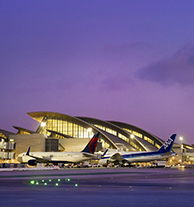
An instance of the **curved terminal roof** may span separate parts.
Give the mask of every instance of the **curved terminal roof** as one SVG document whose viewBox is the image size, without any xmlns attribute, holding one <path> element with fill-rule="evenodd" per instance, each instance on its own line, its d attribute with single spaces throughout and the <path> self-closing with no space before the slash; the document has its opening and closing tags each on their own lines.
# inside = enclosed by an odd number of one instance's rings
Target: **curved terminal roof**
<svg viewBox="0 0 194 207">
<path fill-rule="evenodd" d="M 45 121 L 50 118 L 51 119 L 62 120 L 74 123 L 81 126 L 85 128 L 92 128 L 94 133 L 99 132 L 101 132 L 102 136 L 102 138 L 114 148 L 117 150 L 119 145 L 123 145 L 127 147 L 128 149 L 132 150 L 139 149 L 143 151 L 151 151 L 155 150 L 164 143 L 163 142 L 160 138 L 159 138 L 148 132 L 136 126 L 129 124 L 121 122 L 113 121 L 105 121 L 93 118 L 87 117 L 75 117 L 60 113 L 55 112 L 51 112 L 42 111 L 38 112 L 32 112 L 26 113 L 32 118 L 40 123 L 40 122 Z M 131 134 L 128 130 L 134 131 L 140 133 L 143 137 L 141 138 L 135 135 L 135 138 L 131 139 Z M 153 145 L 151 141 L 149 142 L 148 142 L 150 138 L 152 140 L 154 144 Z M 59 133 L 61 132 L 56 132 L 52 131 L 52 133 Z M 144 139 L 144 137 L 148 137 L 149 139 Z M 129 142 L 125 139 L 128 138 Z M 39 130 L 38 128 L 37 133 Z M 63 136 L 65 137 L 64 133 Z"/>
<path fill-rule="evenodd" d="M 68 115 L 55 112 L 46 112 L 43 111 L 39 112 L 32 112 L 26 113 L 35 120 L 39 122 L 45 121 L 50 118 L 55 119 L 65 120 L 66 121 L 73 122 L 80 125 L 85 128 L 92 128 L 94 132 L 94 133 L 101 132 L 101 137 L 108 143 L 109 143 L 112 148 L 117 149 L 118 149 L 118 146 L 104 133 L 94 126 L 86 122 L 85 121 L 78 118 L 74 117 Z"/>
<path fill-rule="evenodd" d="M 156 147 L 155 147 L 144 140 L 141 139 L 136 136 L 132 139 L 131 137 L 131 133 L 123 129 L 119 126 L 114 124 L 114 123 L 97 119 L 88 117 L 76 117 L 83 120 L 94 125 L 100 125 L 104 127 L 106 127 L 113 130 L 117 132 L 116 136 L 120 141 L 120 143 L 126 142 L 126 144 L 128 144 L 127 142 L 120 138 L 119 137 L 119 133 L 126 137 L 127 138 L 132 142 L 133 142 L 143 151 L 150 151 L 154 149 L 155 151 Z"/>
<path fill-rule="evenodd" d="M 18 130 L 17 134 L 22 134 L 23 133 L 30 134 L 37 133 L 31 130 L 20 127 L 16 126 L 13 126 L 13 129 L 14 127 L 17 131 Z"/>
<path fill-rule="evenodd" d="M 118 126 L 124 129 L 125 128 L 131 130 L 136 131 L 144 135 L 145 136 L 146 136 L 154 140 L 157 144 L 161 146 L 162 145 L 164 141 L 159 138 L 156 136 L 138 127 L 127 123 L 115 121 L 109 121 L 110 123 L 114 123 L 113 124 Z"/>
<path fill-rule="evenodd" d="M 88 128 L 88 123 L 86 123 L 76 118 L 65 114 L 54 112 L 46 112 L 40 111 L 42 112 L 31 112 L 27 113 L 29 116 L 40 123 L 41 122 L 45 120 L 43 119 L 50 118 L 64 120 L 69 121 L 73 121 L 82 126 L 86 128 Z M 90 125 L 89 127 L 91 127 Z"/>
<path fill-rule="evenodd" d="M 109 144 L 111 148 L 118 149 L 122 149 L 119 147 L 125 147 L 129 150 L 133 151 L 135 149 L 150 151 L 154 151 L 162 145 L 164 141 L 158 137 L 150 133 L 145 130 L 133 125 L 126 123 L 115 121 L 105 121 L 93 118 L 87 117 L 75 117 L 60 113 L 43 111 L 38 112 L 31 112 L 27 113 L 29 116 L 40 123 L 45 121 L 45 122 L 49 119 L 66 121 L 72 123 L 71 126 L 74 126 L 84 131 L 92 127 L 92 133 L 101 132 L 101 137 L 105 142 Z M 44 134 L 46 129 L 52 136 L 52 134 L 57 138 L 69 138 L 72 136 L 76 137 L 76 133 L 71 134 L 67 135 L 68 131 L 64 130 L 58 131 L 54 130 L 57 128 L 48 126 L 48 129 L 44 128 Z M 18 133 L 27 133 L 25 134 L 42 133 L 38 130 L 43 130 L 43 126 L 42 128 L 39 126 L 36 132 L 20 127 L 14 126 L 13 127 L 18 130 Z M 15 133 L 0 129 L 0 138 L 5 140 L 11 136 L 9 135 L 14 135 Z M 193 146 L 188 145 L 184 144 L 184 148 L 188 150 L 193 150 Z M 180 144 L 175 143 L 173 148 L 180 148 Z M 135 138 L 131 138 L 131 134 L 135 135 Z M 56 121 L 52 122 L 51 120 L 50 124 L 57 123 Z M 72 127 L 72 132 L 74 128 Z M 81 127 L 76 126 L 78 125 Z M 64 122 L 59 122 L 62 123 Z"/>
<path fill-rule="evenodd" d="M 100 130 L 104 132 L 102 133 L 104 133 L 108 136 L 109 136 L 112 141 L 120 148 L 127 149 L 129 151 L 136 151 L 130 144 L 123 140 L 119 138 L 118 137 L 111 134 L 102 130 Z"/>
</svg>

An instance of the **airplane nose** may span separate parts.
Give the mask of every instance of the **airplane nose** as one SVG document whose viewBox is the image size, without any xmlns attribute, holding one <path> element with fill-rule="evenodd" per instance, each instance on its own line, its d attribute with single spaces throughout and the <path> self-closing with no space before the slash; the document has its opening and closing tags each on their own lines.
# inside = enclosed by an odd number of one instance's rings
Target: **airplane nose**
<svg viewBox="0 0 194 207">
<path fill-rule="evenodd" d="M 22 161 L 22 156 L 18 156 L 17 159 L 21 164 Z"/>
</svg>

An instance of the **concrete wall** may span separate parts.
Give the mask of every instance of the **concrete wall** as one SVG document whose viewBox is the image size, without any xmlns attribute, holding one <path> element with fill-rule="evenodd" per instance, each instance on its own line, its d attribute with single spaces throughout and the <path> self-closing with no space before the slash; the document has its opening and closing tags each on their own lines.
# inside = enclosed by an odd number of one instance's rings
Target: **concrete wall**
<svg viewBox="0 0 194 207">
<path fill-rule="evenodd" d="M 71 152 L 79 152 L 83 150 L 89 141 L 91 139 L 87 138 L 68 138 L 64 139 L 59 139 L 59 145 L 59 149 L 63 149 L 60 146 L 61 145 L 63 146 L 64 150 L 64 151 Z"/>
<path fill-rule="evenodd" d="M 21 153 L 26 152 L 29 146 L 31 146 L 31 151 L 34 151 L 41 152 L 45 151 L 45 136 L 40 134 L 35 134 L 27 135 L 19 134 L 17 135 L 11 135 L 10 137 L 13 139 L 16 144 L 15 154 L 16 156 Z"/>
<path fill-rule="evenodd" d="M 16 144 L 15 154 L 16 158 L 20 153 L 26 152 L 29 146 L 31 147 L 31 151 L 38 152 L 44 152 L 45 150 L 45 139 L 48 138 L 44 135 L 39 134 L 35 134 L 27 135 L 20 134 L 16 135 L 11 135 L 11 138 L 15 140 L 14 141 Z M 88 143 L 90 139 L 88 138 L 66 138 L 64 139 L 59 139 L 59 147 L 58 147 L 60 151 L 73 152 L 79 152 L 83 150 Z"/>
</svg>

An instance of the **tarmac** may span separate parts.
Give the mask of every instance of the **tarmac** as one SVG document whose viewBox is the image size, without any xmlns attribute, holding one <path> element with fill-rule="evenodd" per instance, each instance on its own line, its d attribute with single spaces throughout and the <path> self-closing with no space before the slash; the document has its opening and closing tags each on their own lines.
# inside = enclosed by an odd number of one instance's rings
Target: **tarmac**
<svg viewBox="0 0 194 207">
<path fill-rule="evenodd" d="M 165 169 L 152 168 L 113 168 L 69 169 L 35 169 L 27 169 L 0 171 L 0 206 L 3 207 L 18 206 L 22 207 L 49 206 L 47 207 L 64 206 L 68 207 L 85 206 L 97 207 L 104 206 L 111 207 L 130 206 L 137 207 L 142 206 L 146 207 L 159 206 L 163 207 L 174 206 L 178 207 L 183 206 L 189 207 L 194 205 L 194 169 L 186 169 L 182 168 L 178 169 L 164 168 Z"/>
</svg>

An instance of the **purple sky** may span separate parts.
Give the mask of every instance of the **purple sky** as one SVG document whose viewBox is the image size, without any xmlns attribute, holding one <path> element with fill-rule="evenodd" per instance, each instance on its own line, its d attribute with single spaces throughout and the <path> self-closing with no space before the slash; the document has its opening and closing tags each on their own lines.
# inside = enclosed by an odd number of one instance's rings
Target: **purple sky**
<svg viewBox="0 0 194 207">
<path fill-rule="evenodd" d="M 0 121 L 0 129 L 12 130 L 11 126 L 15 125 L 35 130 L 36 124 L 24 113 L 34 111 L 51 111 L 74 115 L 94 117 L 101 119 L 114 120 L 131 123 L 145 129 L 166 140 L 172 132 L 184 136 L 187 143 L 194 143 L 194 13 L 194 1 L 172 0 L 144 0 L 140 1 L 124 0 L 72 0 L 51 0 L 20 0 L 14 1 L 0 0 Z"/>
</svg>

